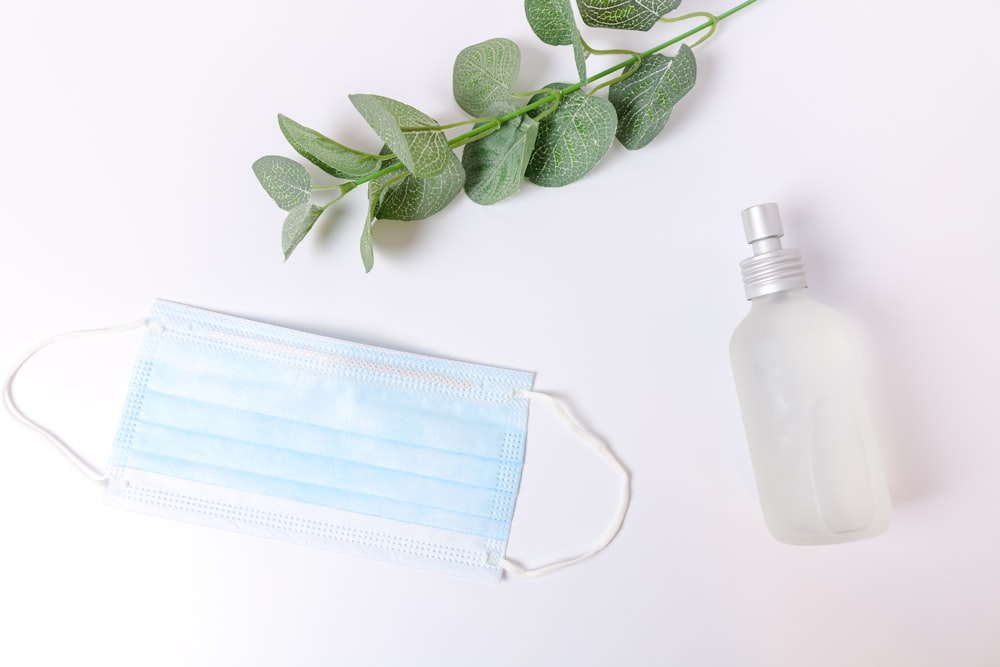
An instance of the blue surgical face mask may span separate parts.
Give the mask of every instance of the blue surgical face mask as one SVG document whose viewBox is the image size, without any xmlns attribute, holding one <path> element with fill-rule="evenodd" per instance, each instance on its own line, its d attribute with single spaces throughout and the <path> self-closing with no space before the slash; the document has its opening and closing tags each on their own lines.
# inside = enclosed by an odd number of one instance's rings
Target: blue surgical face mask
<svg viewBox="0 0 1000 667">
<path fill-rule="evenodd" d="M 149 315 L 106 473 L 98 470 L 18 410 L 11 394 L 17 367 L 6 384 L 6 404 L 16 416 L 36 427 L 63 449 L 87 474 L 104 485 L 107 505 L 482 580 L 498 581 L 504 569 L 523 575 L 542 573 L 577 562 L 604 548 L 618 531 L 628 503 L 628 474 L 605 444 L 571 420 L 557 401 L 532 390 L 533 373 L 416 355 L 324 337 L 158 300 Z M 623 473 L 622 502 L 617 519 L 600 544 L 587 554 L 529 571 L 505 557 L 523 465 L 529 402 L 534 397 L 552 402 L 575 432 L 600 450 Z"/>
</svg>

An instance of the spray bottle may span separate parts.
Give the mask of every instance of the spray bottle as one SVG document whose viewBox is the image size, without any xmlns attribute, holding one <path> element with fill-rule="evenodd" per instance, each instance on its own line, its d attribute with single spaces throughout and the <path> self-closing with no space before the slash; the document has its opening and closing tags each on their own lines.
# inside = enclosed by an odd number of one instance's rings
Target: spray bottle
<svg viewBox="0 0 1000 667">
<path fill-rule="evenodd" d="M 813 300 L 807 293 L 805 270 L 799 250 L 781 248 L 783 230 L 776 203 L 764 203 L 741 212 L 747 241 L 755 254 L 741 263 L 745 292 L 752 308 L 731 337 L 730 354 L 762 510 L 770 532 L 779 541 L 792 544 L 826 544 L 867 538 L 883 533 L 889 524 L 890 500 L 869 411 L 858 350 L 844 321 L 831 309 Z"/>
</svg>

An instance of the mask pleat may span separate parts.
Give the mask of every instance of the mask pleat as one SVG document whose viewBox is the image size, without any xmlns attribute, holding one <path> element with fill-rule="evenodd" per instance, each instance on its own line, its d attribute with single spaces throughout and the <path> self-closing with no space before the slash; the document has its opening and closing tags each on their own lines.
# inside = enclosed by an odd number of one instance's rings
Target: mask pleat
<svg viewBox="0 0 1000 667">
<path fill-rule="evenodd" d="M 493 488 L 501 469 L 517 461 L 452 451 L 448 449 L 388 440 L 365 434 L 352 433 L 327 426 L 302 422 L 178 397 L 147 390 L 138 422 L 142 424 L 168 426 L 187 432 L 213 436 L 234 443 L 228 447 L 238 447 L 243 444 L 266 446 L 397 471 L 409 471 L 416 474 L 478 487 Z"/>
<path fill-rule="evenodd" d="M 495 488 L 474 486 L 406 472 L 314 454 L 307 454 L 283 448 L 254 444 L 184 431 L 175 428 L 140 423 L 137 427 L 135 441 L 128 460 L 130 467 L 143 468 L 136 463 L 141 455 L 169 452 L 171 459 L 222 469 L 270 474 L 309 484 L 326 486 L 350 492 L 364 493 L 481 516 L 489 516 Z"/>
<path fill-rule="evenodd" d="M 154 391 L 253 413 L 280 414 L 287 419 L 425 447 L 489 458 L 518 458 L 514 456 L 501 457 L 503 434 L 513 427 L 510 407 L 496 404 L 460 402 L 447 395 L 428 395 L 417 388 L 386 386 L 377 379 L 357 379 L 336 374 L 337 369 L 288 368 L 272 362 L 257 363 L 249 373 L 236 352 L 194 348 L 186 350 L 181 360 L 153 365 L 147 386 Z M 174 341 L 165 341 L 160 345 L 159 356 L 177 355 L 184 346 Z M 198 383 L 191 384 L 190 377 L 198 377 Z"/>
<path fill-rule="evenodd" d="M 492 539 L 508 539 L 509 523 L 502 518 L 492 519 L 377 495 L 354 493 L 319 484 L 312 484 L 272 474 L 266 474 L 223 467 L 212 467 L 196 462 L 140 452 L 135 454 L 134 469 L 270 496 L 278 497 L 356 513 L 382 517 L 429 527 L 446 529 Z"/>
</svg>

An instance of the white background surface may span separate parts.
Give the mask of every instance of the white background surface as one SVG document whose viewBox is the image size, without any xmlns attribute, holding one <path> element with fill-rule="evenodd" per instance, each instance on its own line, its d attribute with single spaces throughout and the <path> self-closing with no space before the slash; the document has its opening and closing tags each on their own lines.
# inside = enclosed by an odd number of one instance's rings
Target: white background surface
<svg viewBox="0 0 1000 667">
<path fill-rule="evenodd" d="M 358 341 L 538 372 L 536 387 L 559 393 L 618 450 L 634 474 L 634 503 L 621 537 L 598 559 L 546 578 L 495 587 L 112 510 L 51 447 L 4 415 L 0 420 L 0 665 L 213 665 L 652 665 L 785 667 L 1000 666 L 1000 428 L 997 421 L 1000 166 L 998 6 L 991 2 L 799 2 L 764 0 L 723 23 L 715 37 L 697 49 L 699 81 L 655 143 L 634 154 L 617 147 L 586 180 L 560 190 L 526 187 L 514 200 L 485 209 L 463 198 L 424 224 L 377 226 L 375 271 L 364 276 L 356 247 L 365 210 L 363 192 L 355 193 L 283 264 L 278 244 L 282 215 L 258 187 L 249 166 L 261 154 L 291 155 L 274 122 L 277 113 L 376 149 L 345 95 L 364 91 L 397 97 L 444 121 L 461 117 L 450 95 L 451 62 L 460 48 L 497 35 L 523 46 L 522 90 L 573 77 L 570 49 L 544 46 L 531 34 L 517 0 L 483 4 L 457 0 L 336 2 L 1 2 L 0 9 L 1 366 L 50 333 L 139 319 L 155 296 Z M 770 199 L 782 205 L 789 244 L 805 254 L 813 294 L 854 319 L 875 355 L 894 515 L 889 534 L 866 542 L 818 548 L 785 547 L 769 538 L 760 516 L 727 359 L 727 339 L 746 309 L 737 264 L 746 254 L 738 211 Z M 531 564 L 582 549 L 597 537 L 614 510 L 615 477 L 537 408 L 509 552 Z M 39 356 L 18 386 L 22 405 L 101 462 L 107 457 L 138 335 L 63 344 Z M 584 32 L 595 46 L 651 46 L 676 33 L 664 25 L 649 34 Z M 690 0 L 682 9 L 723 11 L 728 3 Z M 615 61 L 594 58 L 592 72 Z"/>
</svg>

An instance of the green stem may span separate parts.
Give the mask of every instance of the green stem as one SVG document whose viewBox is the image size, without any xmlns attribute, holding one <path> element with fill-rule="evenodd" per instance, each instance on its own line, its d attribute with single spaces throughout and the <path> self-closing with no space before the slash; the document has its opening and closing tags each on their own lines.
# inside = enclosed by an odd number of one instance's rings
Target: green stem
<svg viewBox="0 0 1000 667">
<path fill-rule="evenodd" d="M 498 117 L 482 117 L 462 120 L 446 125 L 434 125 L 406 127 L 401 127 L 400 130 L 404 132 L 439 131 L 443 131 L 470 124 L 487 123 L 491 123 L 496 121 Z"/>
<path fill-rule="evenodd" d="M 606 50 L 596 49 L 590 46 L 581 36 L 580 40 L 585 50 L 594 55 L 620 55 L 637 56 L 638 52 L 625 49 L 614 49 Z"/>
<path fill-rule="evenodd" d="M 692 46 L 692 48 L 696 47 L 707 40 L 715 33 L 719 18 L 712 14 L 707 12 L 695 12 L 676 17 L 661 17 L 659 20 L 664 23 L 671 23 L 678 22 L 698 17 L 702 17 L 708 19 L 712 25 L 708 32 L 697 40 Z"/>
<path fill-rule="evenodd" d="M 718 23 L 755 3 L 758 0 L 747 0 L 715 16 L 714 20 L 710 20 L 645 51 L 637 53 L 613 66 L 589 77 L 584 81 L 577 82 L 517 109 L 499 118 L 501 124 L 544 106 L 580 89 L 584 86 L 600 80 L 616 72 L 628 68 L 646 57 L 678 43 L 707 29 L 714 30 Z M 492 122 L 452 138 L 448 143 L 453 148 L 469 143 L 494 130 L 496 126 Z M 352 182 L 354 187 L 404 167 L 399 162 Z"/>
<path fill-rule="evenodd" d="M 635 62 L 622 74 L 609 80 L 595 86 L 590 92 L 591 95 L 606 87 L 608 87 L 614 84 L 627 79 L 637 72 L 642 63 L 642 58 L 641 54 L 636 54 L 639 56 Z"/>
<path fill-rule="evenodd" d="M 334 186 L 341 190 L 340 194 L 336 197 L 322 206 L 320 216 L 324 212 L 331 206 L 337 202 L 345 196 L 351 191 L 357 187 L 358 183 L 356 182 L 346 182 Z M 317 190 L 321 188 L 313 188 L 313 190 Z M 321 189 L 331 189 L 325 187 Z"/>
<path fill-rule="evenodd" d="M 485 137 L 499 129 L 503 124 L 499 117 L 494 117 L 487 119 L 479 119 L 483 122 L 483 126 L 479 128 L 480 132 L 473 136 L 460 141 L 449 142 L 449 146 L 453 149 L 464 145 Z"/>
</svg>

